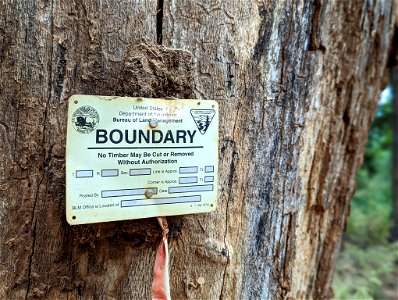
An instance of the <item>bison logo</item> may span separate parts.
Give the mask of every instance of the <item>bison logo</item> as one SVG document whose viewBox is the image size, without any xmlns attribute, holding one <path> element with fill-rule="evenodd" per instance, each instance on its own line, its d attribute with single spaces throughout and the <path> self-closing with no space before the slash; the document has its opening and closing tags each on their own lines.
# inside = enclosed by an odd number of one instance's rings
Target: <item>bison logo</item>
<svg viewBox="0 0 398 300">
<path fill-rule="evenodd" d="M 92 107 L 87 105 L 79 107 L 74 113 L 73 112 L 72 119 L 73 127 L 80 133 L 86 134 L 91 132 L 98 126 L 99 120 L 99 115 L 97 111 Z"/>
</svg>

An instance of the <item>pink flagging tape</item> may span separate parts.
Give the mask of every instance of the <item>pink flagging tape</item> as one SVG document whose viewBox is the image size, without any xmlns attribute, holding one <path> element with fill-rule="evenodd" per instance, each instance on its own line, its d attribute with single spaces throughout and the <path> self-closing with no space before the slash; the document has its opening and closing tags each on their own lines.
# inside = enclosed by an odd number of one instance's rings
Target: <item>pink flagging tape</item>
<svg viewBox="0 0 398 300">
<path fill-rule="evenodd" d="M 169 258 L 167 236 L 169 231 L 167 222 L 166 217 L 158 217 L 157 219 L 162 229 L 163 236 L 160 244 L 157 249 L 156 257 L 154 267 L 154 271 L 152 287 L 152 300 L 171 300 L 170 294 L 169 273 Z"/>
</svg>

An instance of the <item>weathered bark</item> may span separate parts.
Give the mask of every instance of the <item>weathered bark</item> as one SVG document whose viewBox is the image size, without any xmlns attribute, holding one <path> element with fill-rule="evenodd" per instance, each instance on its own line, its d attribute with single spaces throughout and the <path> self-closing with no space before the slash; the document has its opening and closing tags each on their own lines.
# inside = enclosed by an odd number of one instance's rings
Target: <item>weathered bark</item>
<svg viewBox="0 0 398 300">
<path fill-rule="evenodd" d="M 355 172 L 361 161 L 362 150 L 376 105 L 394 20 L 392 1 L 217 1 L 211 2 L 177 1 L 12 0 L 0 2 L 0 159 L 0 221 L 2 232 L 0 239 L 0 295 L 2 299 L 38 298 L 55 299 L 149 299 L 156 244 L 161 232 L 153 219 L 71 227 L 65 222 L 64 167 L 66 120 L 66 99 L 76 93 L 85 94 L 195 97 L 220 100 L 220 177 L 218 207 L 214 213 L 171 218 L 171 286 L 173 299 L 209 299 L 328 298 L 336 256 L 349 209 L 349 199 L 353 192 Z M 202 285 L 195 282 L 200 276 L 206 280 Z M 155 47 L 158 42 L 170 48 Z M 140 74 L 149 80 L 139 80 Z"/>
</svg>

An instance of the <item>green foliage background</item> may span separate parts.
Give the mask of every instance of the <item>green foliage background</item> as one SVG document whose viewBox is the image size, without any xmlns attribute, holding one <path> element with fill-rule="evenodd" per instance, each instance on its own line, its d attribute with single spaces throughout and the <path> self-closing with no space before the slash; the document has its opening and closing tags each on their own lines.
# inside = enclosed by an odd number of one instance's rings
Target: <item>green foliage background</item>
<svg viewBox="0 0 398 300">
<path fill-rule="evenodd" d="M 347 231 L 344 235 L 341 252 L 336 268 L 333 287 L 336 299 L 397 299 L 397 281 L 398 243 L 393 244 L 388 242 L 392 221 L 391 217 L 392 203 L 392 144 L 393 140 L 392 121 L 392 103 L 393 99 L 390 89 L 384 92 L 376 114 L 376 118 L 371 128 L 365 151 L 364 163 L 357 175 L 357 189 L 351 203 L 351 211 Z"/>
</svg>

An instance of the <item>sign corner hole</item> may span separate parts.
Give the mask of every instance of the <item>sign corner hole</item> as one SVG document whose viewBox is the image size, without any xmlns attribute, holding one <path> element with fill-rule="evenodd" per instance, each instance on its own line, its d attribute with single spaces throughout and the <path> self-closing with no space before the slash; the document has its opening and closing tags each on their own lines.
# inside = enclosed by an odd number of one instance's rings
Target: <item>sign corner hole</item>
<svg viewBox="0 0 398 300">
<path fill-rule="evenodd" d="M 76 100 L 74 100 L 74 104 L 78 104 L 78 101 Z"/>
<path fill-rule="evenodd" d="M 72 219 L 75 220 L 76 218 L 76 216 L 72 216 Z"/>
</svg>

